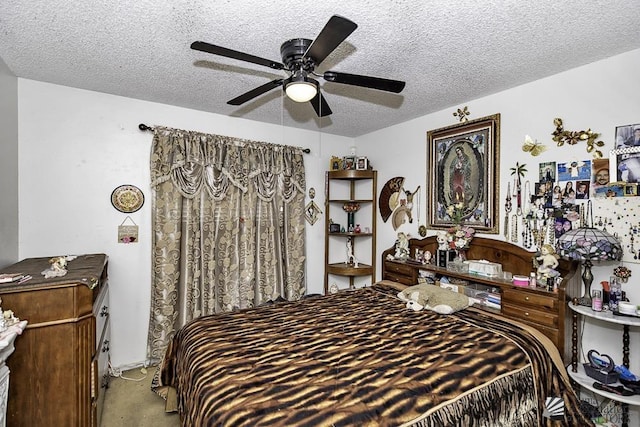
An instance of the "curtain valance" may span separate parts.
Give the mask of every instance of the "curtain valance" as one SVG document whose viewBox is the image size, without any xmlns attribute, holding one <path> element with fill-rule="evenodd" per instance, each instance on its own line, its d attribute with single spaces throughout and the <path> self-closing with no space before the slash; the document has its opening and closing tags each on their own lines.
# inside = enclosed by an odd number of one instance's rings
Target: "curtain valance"
<svg viewBox="0 0 640 427">
<path fill-rule="evenodd" d="M 234 186 L 246 193 L 250 185 L 254 186 L 259 197 L 266 201 L 271 200 L 280 188 L 285 201 L 289 200 L 298 192 L 304 193 L 306 187 L 303 164 L 303 153 L 301 148 L 253 141 L 232 137 L 161 127 L 157 127 L 154 132 L 151 159 L 151 184 L 153 188 L 164 182 L 171 180 L 179 192 L 186 198 L 195 198 L 204 188 L 215 200 L 220 200 L 226 196 L 229 186 Z"/>
</svg>

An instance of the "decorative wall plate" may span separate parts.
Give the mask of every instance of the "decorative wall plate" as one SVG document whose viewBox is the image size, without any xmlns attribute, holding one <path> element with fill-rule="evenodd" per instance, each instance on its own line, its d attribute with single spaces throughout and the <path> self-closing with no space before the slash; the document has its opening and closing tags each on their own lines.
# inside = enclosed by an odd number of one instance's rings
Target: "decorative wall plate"
<svg viewBox="0 0 640 427">
<path fill-rule="evenodd" d="M 115 209 L 124 213 L 133 213 L 140 209 L 144 203 L 144 196 L 142 192 L 138 187 L 131 185 L 122 185 L 113 190 L 111 197 L 111 202 Z"/>
</svg>

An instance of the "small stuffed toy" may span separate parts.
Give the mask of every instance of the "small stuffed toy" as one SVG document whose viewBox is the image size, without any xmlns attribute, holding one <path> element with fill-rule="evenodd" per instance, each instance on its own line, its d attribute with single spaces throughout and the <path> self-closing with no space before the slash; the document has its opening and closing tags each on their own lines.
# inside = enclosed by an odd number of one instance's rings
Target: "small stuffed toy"
<svg viewBox="0 0 640 427">
<path fill-rule="evenodd" d="M 438 250 L 446 250 L 450 249 L 449 245 L 448 236 L 446 231 L 439 231 L 436 236 L 436 240 L 438 244 Z"/>
</svg>

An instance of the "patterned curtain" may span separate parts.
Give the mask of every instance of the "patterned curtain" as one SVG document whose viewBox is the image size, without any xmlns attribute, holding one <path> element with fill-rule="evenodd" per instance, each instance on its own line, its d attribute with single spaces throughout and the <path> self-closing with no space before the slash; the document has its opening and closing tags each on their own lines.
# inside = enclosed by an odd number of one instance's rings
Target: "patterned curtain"
<svg viewBox="0 0 640 427">
<path fill-rule="evenodd" d="M 155 129 L 151 155 L 151 177 L 153 212 L 151 307 L 147 350 L 149 359 L 155 363 L 162 358 L 169 341 L 180 327 L 192 319 L 205 315 L 256 306 L 279 297 L 297 301 L 305 292 L 305 237 L 304 198 L 305 178 L 303 154 L 299 148 L 262 143 L 222 136 L 159 127 Z"/>
</svg>

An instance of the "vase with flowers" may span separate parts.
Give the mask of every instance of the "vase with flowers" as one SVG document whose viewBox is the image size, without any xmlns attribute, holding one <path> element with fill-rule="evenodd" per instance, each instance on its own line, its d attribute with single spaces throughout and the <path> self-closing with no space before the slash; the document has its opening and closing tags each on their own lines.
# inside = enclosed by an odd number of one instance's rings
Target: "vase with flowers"
<svg viewBox="0 0 640 427">
<path fill-rule="evenodd" d="M 456 261 L 461 262 L 466 261 L 466 251 L 468 250 L 475 233 L 475 229 L 469 226 L 462 225 L 461 222 L 464 217 L 464 203 L 458 203 L 447 206 L 447 213 L 455 224 L 455 225 L 447 229 L 447 235 L 449 247 L 456 252 Z"/>
</svg>

